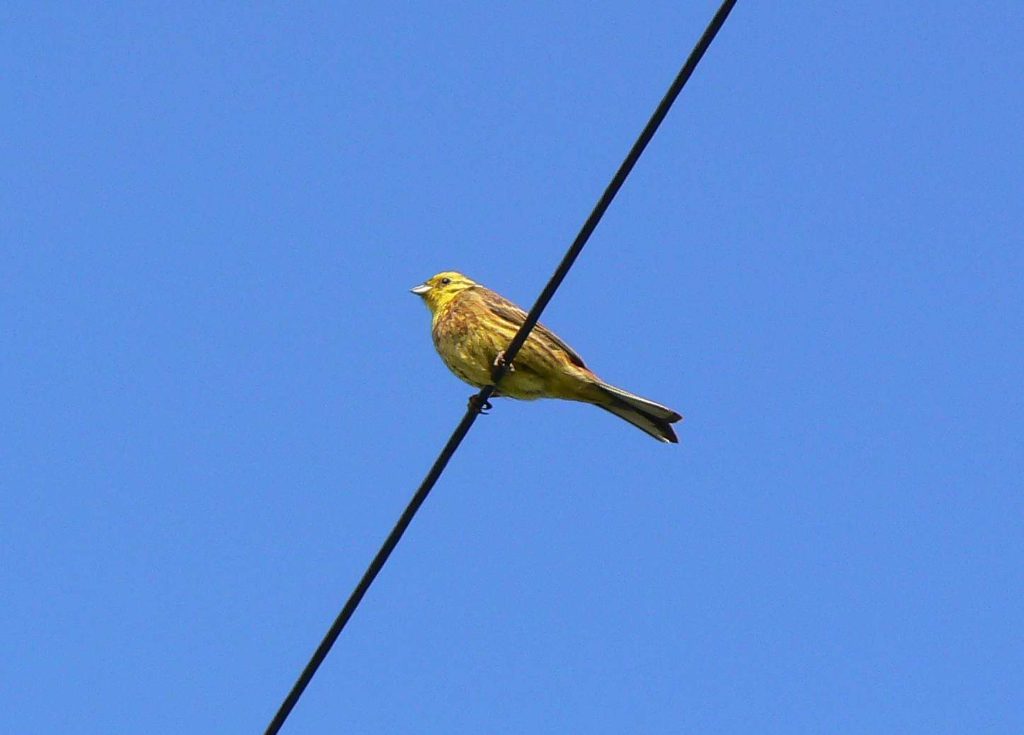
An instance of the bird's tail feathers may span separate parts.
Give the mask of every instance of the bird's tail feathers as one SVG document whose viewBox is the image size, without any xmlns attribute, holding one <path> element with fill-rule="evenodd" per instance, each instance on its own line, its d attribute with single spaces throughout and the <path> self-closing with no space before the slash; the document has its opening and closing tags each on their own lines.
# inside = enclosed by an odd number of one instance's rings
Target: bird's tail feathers
<svg viewBox="0 0 1024 735">
<path fill-rule="evenodd" d="M 610 385 L 602 383 L 599 387 L 608 399 L 596 404 L 600 407 L 627 421 L 657 439 L 667 443 L 679 443 L 676 435 L 670 424 L 683 419 L 680 414 L 662 405 Z"/>
</svg>

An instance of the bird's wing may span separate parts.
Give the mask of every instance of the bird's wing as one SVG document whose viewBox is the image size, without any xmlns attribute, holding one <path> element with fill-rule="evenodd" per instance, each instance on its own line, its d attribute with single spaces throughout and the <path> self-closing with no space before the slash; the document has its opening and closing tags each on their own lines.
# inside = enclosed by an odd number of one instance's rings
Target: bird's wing
<svg viewBox="0 0 1024 735">
<path fill-rule="evenodd" d="M 495 292 L 483 287 L 472 289 L 477 292 L 489 310 L 503 320 L 514 326 L 516 332 L 525 321 L 527 314 L 524 310 Z M 537 338 L 548 341 L 565 353 L 571 363 L 580 367 L 586 368 L 584 361 L 576 352 L 553 332 L 542 324 L 537 323 L 531 332 L 530 339 Z"/>
</svg>

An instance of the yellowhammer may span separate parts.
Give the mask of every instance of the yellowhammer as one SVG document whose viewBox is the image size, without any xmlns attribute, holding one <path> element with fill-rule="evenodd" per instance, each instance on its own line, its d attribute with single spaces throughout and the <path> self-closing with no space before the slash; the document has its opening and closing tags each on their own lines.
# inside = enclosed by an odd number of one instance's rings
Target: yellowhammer
<svg viewBox="0 0 1024 735">
<path fill-rule="evenodd" d="M 525 320 L 526 313 L 510 301 L 457 272 L 442 272 L 410 290 L 423 298 L 432 314 L 432 334 L 435 347 L 445 363 L 456 376 L 478 388 L 492 383 L 492 369 L 504 359 L 503 351 Z M 680 414 L 666 407 L 635 395 L 604 382 L 588 369 L 579 355 L 549 329 L 537 323 L 494 394 L 520 399 L 557 398 L 591 403 L 622 418 L 663 442 L 678 443 L 671 424 L 682 419 Z"/>
</svg>

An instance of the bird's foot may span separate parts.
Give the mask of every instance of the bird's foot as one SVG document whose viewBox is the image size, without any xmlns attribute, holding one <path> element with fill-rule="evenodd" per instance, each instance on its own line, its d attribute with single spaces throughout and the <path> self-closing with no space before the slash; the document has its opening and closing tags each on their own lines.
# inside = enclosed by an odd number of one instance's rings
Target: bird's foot
<svg viewBox="0 0 1024 735">
<path fill-rule="evenodd" d="M 479 414 L 487 415 L 487 412 L 491 410 L 493 407 L 489 401 L 485 400 L 481 402 L 478 394 L 472 394 L 468 400 L 468 409 Z"/>
<path fill-rule="evenodd" d="M 506 364 L 505 351 L 503 350 L 498 352 L 493 364 L 494 368 L 503 368 Z M 515 371 L 515 366 L 511 363 L 507 363 L 507 370 L 510 374 Z"/>
</svg>

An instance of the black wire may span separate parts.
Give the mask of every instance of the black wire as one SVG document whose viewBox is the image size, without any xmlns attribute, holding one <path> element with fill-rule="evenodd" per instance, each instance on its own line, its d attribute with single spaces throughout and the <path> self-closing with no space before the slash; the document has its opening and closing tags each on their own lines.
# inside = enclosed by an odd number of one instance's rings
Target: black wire
<svg viewBox="0 0 1024 735">
<path fill-rule="evenodd" d="M 643 130 L 597 203 L 553 275 L 530 310 L 525 321 L 504 353 L 504 361 L 493 372 L 492 379 L 496 384 L 506 373 L 510 365 L 549 302 L 579 255 L 589 238 L 660 125 L 733 8 L 737 0 L 725 0 L 718 10 Z M 494 386 L 487 386 L 480 393 L 479 400 L 485 400 L 493 394 Z"/>
<path fill-rule="evenodd" d="M 730 13 L 737 0 L 724 0 L 675 79 L 599 200 L 556 270 L 531 309 L 525 321 L 505 351 L 505 360 L 493 372 L 493 385 L 486 386 L 471 400 L 471 404 L 401 516 L 370 564 L 265 731 L 265 735 L 276 735 L 383 566 L 476 419 L 480 409 L 494 393 L 495 387 L 505 375 L 511 363 L 601 219 Z"/>
<path fill-rule="evenodd" d="M 478 415 L 478 411 L 468 409 L 413 497 L 350 596 L 265 731 L 265 735 L 276 735 L 357 607 L 399 541 L 415 515 Z"/>
</svg>

